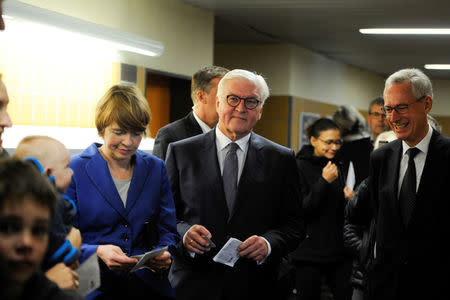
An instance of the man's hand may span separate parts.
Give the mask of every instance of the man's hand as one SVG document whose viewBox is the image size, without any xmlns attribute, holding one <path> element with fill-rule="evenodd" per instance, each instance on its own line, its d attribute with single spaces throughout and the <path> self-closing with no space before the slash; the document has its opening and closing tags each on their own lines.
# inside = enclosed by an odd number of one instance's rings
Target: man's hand
<svg viewBox="0 0 450 300">
<path fill-rule="evenodd" d="M 346 200 L 348 200 L 354 196 L 354 192 L 350 187 L 346 186 L 343 191 L 344 191 L 344 195 Z"/>
<path fill-rule="evenodd" d="M 169 268 L 172 262 L 171 258 L 171 254 L 167 251 L 164 251 L 163 253 L 159 255 L 148 260 L 146 264 L 146 266 L 150 268 L 152 271 L 156 272 L 161 270 L 165 270 Z"/>
<path fill-rule="evenodd" d="M 194 225 L 190 227 L 190 228 L 184 236 L 183 243 L 185 247 L 188 251 L 193 252 L 197 254 L 202 254 L 206 251 L 210 251 L 210 246 L 207 240 L 206 240 L 201 236 L 205 236 L 211 239 L 212 235 L 204 226 L 198 225 Z"/>
<path fill-rule="evenodd" d="M 48 279 L 56 283 L 60 289 L 67 289 L 77 291 L 79 283 L 78 281 L 79 277 L 77 273 L 63 263 L 58 263 L 48 270 L 45 274 Z"/>
<path fill-rule="evenodd" d="M 328 183 L 332 183 L 334 181 L 338 178 L 338 171 L 337 166 L 330 161 L 329 161 L 322 171 L 322 176 Z"/>
<path fill-rule="evenodd" d="M 113 245 L 100 245 L 97 249 L 97 254 L 100 259 L 107 265 L 110 270 L 117 271 L 129 271 L 138 261 L 138 259 L 129 257 L 124 254 L 120 247 Z"/>
<path fill-rule="evenodd" d="M 240 257 L 245 257 L 249 259 L 252 259 L 256 261 L 260 261 L 264 259 L 268 254 L 268 246 L 265 240 L 259 236 L 253 235 L 244 241 L 238 248 Z"/>
</svg>

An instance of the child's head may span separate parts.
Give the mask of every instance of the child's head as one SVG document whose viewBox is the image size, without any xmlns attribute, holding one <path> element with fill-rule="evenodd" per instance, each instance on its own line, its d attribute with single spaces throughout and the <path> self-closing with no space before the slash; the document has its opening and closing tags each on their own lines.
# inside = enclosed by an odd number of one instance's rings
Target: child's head
<svg viewBox="0 0 450 300">
<path fill-rule="evenodd" d="M 21 140 L 14 153 L 14 157 L 22 160 L 28 157 L 32 157 L 38 160 L 44 169 L 44 174 L 48 176 L 54 176 L 56 188 L 61 192 L 64 193 L 71 181 L 73 171 L 69 168 L 70 160 L 70 154 L 64 145 L 55 139 L 45 136 L 28 136 Z"/>
<path fill-rule="evenodd" d="M 31 162 L 26 162 L 13 158 L 2 158 L 0 162 L 0 279 L 14 285 L 23 285 L 40 266 L 46 250 L 50 220 L 57 200 L 57 196 L 52 185 L 37 169 Z"/>
</svg>

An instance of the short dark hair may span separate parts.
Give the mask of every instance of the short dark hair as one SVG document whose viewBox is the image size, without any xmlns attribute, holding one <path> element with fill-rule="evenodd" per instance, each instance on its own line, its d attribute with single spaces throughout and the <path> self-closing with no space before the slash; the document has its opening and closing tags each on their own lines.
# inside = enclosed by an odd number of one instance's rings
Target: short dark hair
<svg viewBox="0 0 450 300">
<path fill-rule="evenodd" d="M 29 161 L 25 161 L 15 158 L 0 158 L 0 209 L 3 209 L 6 201 L 13 201 L 18 204 L 27 196 L 31 196 L 38 203 L 49 209 L 52 216 L 58 199 L 54 188 L 49 180 L 41 174 L 35 165 Z"/>
<path fill-rule="evenodd" d="M 314 122 L 306 128 L 306 133 L 309 139 L 312 137 L 318 138 L 319 137 L 321 132 L 326 130 L 335 129 L 341 132 L 340 128 L 335 122 L 328 118 L 320 118 Z"/>
<path fill-rule="evenodd" d="M 369 103 L 368 113 L 370 114 L 372 112 L 371 110 L 373 105 L 377 105 L 384 106 L 384 101 L 383 97 L 378 97 L 374 99 Z"/>
<path fill-rule="evenodd" d="M 225 68 L 218 66 L 208 66 L 202 68 L 195 73 L 192 77 L 191 84 L 191 96 L 194 106 L 197 102 L 196 94 L 198 90 L 209 92 L 212 87 L 211 82 L 214 78 L 220 78 L 224 76 L 229 70 Z"/>
</svg>

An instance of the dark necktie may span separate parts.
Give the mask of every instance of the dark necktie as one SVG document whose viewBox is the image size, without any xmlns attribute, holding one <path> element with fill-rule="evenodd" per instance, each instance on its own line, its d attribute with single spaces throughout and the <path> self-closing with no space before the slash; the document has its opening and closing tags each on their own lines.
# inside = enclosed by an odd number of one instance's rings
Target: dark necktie
<svg viewBox="0 0 450 300">
<path fill-rule="evenodd" d="M 223 176 L 223 182 L 226 200 L 228 205 L 229 213 L 231 214 L 236 199 L 237 191 L 238 166 L 238 161 L 236 151 L 239 146 L 235 143 L 230 143 L 228 146 L 229 149 L 227 153 L 224 161 Z"/>
<path fill-rule="evenodd" d="M 402 218 L 405 226 L 407 226 L 409 222 L 411 215 L 415 205 L 416 195 L 416 184 L 417 186 L 416 177 L 416 169 L 414 161 L 414 157 L 421 151 L 417 148 L 411 148 L 406 151 L 409 157 L 407 170 L 403 179 L 399 196 L 399 200 Z"/>
</svg>

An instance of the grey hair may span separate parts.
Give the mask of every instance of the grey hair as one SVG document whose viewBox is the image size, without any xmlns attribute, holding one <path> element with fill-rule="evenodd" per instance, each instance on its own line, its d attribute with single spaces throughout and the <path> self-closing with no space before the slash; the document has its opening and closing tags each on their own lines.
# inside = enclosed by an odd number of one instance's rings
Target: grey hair
<svg viewBox="0 0 450 300">
<path fill-rule="evenodd" d="M 229 70 L 225 68 L 218 66 L 206 66 L 197 71 L 192 77 L 191 84 L 191 98 L 195 106 L 198 101 L 196 93 L 199 89 L 208 93 L 209 93 L 211 89 L 214 85 L 210 82 L 214 79 L 223 77 Z"/>
<path fill-rule="evenodd" d="M 428 123 L 432 126 L 431 127 L 439 133 L 441 133 L 442 129 L 442 128 L 438 121 L 433 117 L 429 114 L 427 114 Z"/>
<path fill-rule="evenodd" d="M 334 112 L 332 118 L 335 123 L 341 128 L 343 136 L 354 134 L 366 134 L 366 123 L 365 119 L 362 115 L 356 108 L 350 105 L 342 105 Z"/>
<path fill-rule="evenodd" d="M 226 81 L 239 78 L 247 80 L 255 84 L 258 88 L 260 95 L 261 99 L 263 105 L 265 101 L 269 96 L 269 89 L 267 84 L 264 78 L 260 75 L 246 70 L 239 69 L 235 69 L 228 72 L 220 81 L 218 85 L 218 89 L 217 96 L 224 96 L 223 93 L 224 85 Z"/>
<path fill-rule="evenodd" d="M 411 90 L 412 94 L 416 99 L 425 96 L 429 96 L 433 97 L 432 85 L 430 80 L 428 76 L 424 74 L 421 70 L 413 68 L 408 69 L 403 69 L 398 71 L 394 73 L 388 77 L 385 84 L 384 94 L 388 88 L 395 83 L 398 84 L 407 81 L 411 82 Z"/>
</svg>

